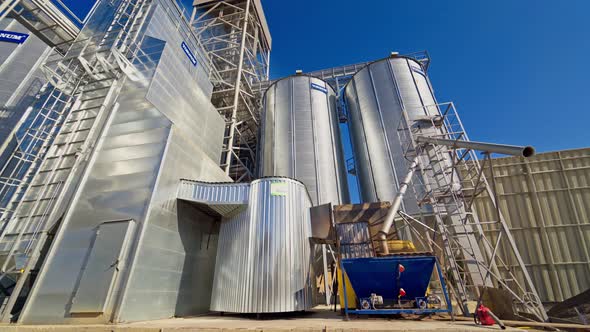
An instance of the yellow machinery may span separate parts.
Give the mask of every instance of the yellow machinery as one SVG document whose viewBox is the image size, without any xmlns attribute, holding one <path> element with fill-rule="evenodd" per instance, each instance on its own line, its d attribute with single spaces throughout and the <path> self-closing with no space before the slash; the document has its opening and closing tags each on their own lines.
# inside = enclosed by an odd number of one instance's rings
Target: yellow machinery
<svg viewBox="0 0 590 332">
<path fill-rule="evenodd" d="M 390 253 L 411 253 L 416 252 L 416 249 L 412 241 L 402 240 L 388 240 L 387 242 L 388 248 Z"/>
</svg>

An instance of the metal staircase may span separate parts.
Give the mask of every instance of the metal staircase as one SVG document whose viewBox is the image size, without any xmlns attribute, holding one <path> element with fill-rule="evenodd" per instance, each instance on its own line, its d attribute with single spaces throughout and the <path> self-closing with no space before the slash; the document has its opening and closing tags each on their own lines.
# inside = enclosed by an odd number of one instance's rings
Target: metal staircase
<svg viewBox="0 0 590 332">
<path fill-rule="evenodd" d="M 420 175 L 413 178 L 414 190 L 419 204 L 429 217 L 424 218 L 423 222 L 433 221 L 443 244 L 443 249 L 447 267 L 464 313 L 468 313 L 466 301 L 481 300 L 482 290 L 488 287 L 502 288 L 511 293 L 515 300 L 515 310 L 531 314 L 544 321 L 547 317 L 513 239 L 501 213 L 492 187 L 488 183 L 483 171 L 490 156 L 489 152 L 484 154 L 486 159 L 481 163 L 473 149 L 446 146 L 424 142 L 420 137 L 427 137 L 470 142 L 453 104 L 428 105 L 420 110 L 404 110 L 398 133 L 406 159 L 411 160 L 418 157 Z M 496 211 L 497 218 L 493 220 L 481 220 L 472 208 L 474 198 L 484 193 L 489 202 L 489 206 Z M 522 276 L 517 277 L 511 267 L 511 263 L 521 267 Z M 418 113 L 431 115 L 415 117 Z"/>
<path fill-rule="evenodd" d="M 141 31 L 151 6 L 152 0 L 124 0 L 118 2 L 114 18 L 107 30 L 91 35 L 81 35 L 71 45 L 65 57 L 47 61 L 45 69 L 49 82 L 43 87 L 39 95 L 39 100 L 31 113 L 31 121 L 25 121 L 27 127 L 17 133 L 17 145 L 0 174 L 0 200 L 2 204 L 0 246 L 2 261 L 0 278 L 7 276 L 17 280 L 10 296 L 5 296 L 2 305 L 2 321 L 9 321 L 15 304 L 32 269 L 36 267 L 46 241 L 51 230 L 61 218 L 81 178 L 94 147 L 126 78 L 139 81 L 144 77 L 131 61 L 140 51 Z"/>
</svg>

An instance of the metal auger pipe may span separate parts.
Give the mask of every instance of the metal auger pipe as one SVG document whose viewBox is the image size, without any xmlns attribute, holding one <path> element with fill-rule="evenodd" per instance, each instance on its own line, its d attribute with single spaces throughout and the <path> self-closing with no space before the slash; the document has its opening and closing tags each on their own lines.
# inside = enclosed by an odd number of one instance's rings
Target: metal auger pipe
<svg viewBox="0 0 590 332">
<path fill-rule="evenodd" d="M 389 254 L 389 249 L 387 243 L 387 236 L 394 222 L 395 217 L 397 214 L 401 205 L 404 196 L 408 188 L 413 175 L 416 170 L 418 166 L 418 157 L 415 157 L 410 166 L 408 172 L 400 184 L 397 194 L 392 202 L 391 206 L 386 215 L 384 223 L 378 234 L 378 238 L 383 254 Z"/>
<path fill-rule="evenodd" d="M 453 148 L 462 148 L 476 150 L 490 153 L 494 153 L 525 157 L 532 157 L 535 153 L 535 149 L 531 146 L 518 146 L 499 144 L 481 142 L 446 139 L 431 137 L 420 136 L 416 137 L 416 143 L 430 143 L 430 144 L 447 146 Z"/>
</svg>

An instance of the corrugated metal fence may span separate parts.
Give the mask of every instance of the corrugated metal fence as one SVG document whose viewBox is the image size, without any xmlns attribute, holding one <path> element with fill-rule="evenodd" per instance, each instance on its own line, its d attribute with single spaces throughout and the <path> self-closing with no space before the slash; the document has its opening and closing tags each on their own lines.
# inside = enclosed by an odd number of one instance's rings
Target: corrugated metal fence
<svg viewBox="0 0 590 332">
<path fill-rule="evenodd" d="M 542 301 L 546 302 L 561 301 L 590 288 L 590 148 L 543 153 L 527 159 L 515 157 L 493 159 L 493 164 L 501 210 L 515 238 L 519 250 L 524 260 Z M 474 204 L 478 214 L 492 220 L 495 213 L 491 207 L 486 205 L 486 200 L 479 196 Z"/>
</svg>

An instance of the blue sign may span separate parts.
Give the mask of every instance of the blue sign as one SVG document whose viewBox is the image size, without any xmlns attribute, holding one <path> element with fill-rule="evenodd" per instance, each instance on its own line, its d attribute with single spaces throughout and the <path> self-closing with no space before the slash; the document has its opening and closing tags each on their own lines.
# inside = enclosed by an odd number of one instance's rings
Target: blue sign
<svg viewBox="0 0 590 332">
<path fill-rule="evenodd" d="M 183 41 L 181 44 L 181 46 L 184 52 L 187 56 L 193 65 L 194 66 L 196 67 L 198 63 L 197 59 L 196 58 L 186 43 Z"/>
<path fill-rule="evenodd" d="M 313 83 L 311 83 L 311 89 L 314 89 L 322 92 L 326 94 L 327 94 L 328 90 L 328 89 L 317 84 Z"/>
<path fill-rule="evenodd" d="M 21 44 L 25 42 L 29 36 L 28 34 L 15 32 L 0 30 L 0 41 L 4 41 L 9 42 Z"/>
</svg>

